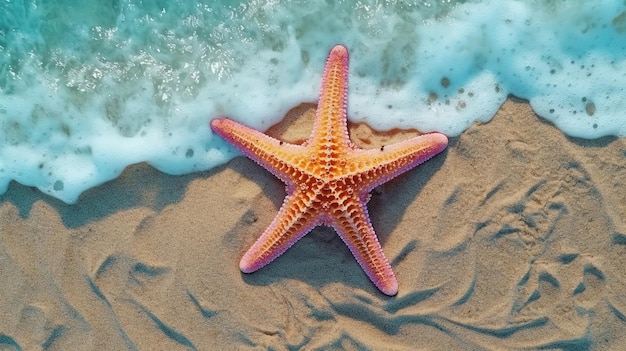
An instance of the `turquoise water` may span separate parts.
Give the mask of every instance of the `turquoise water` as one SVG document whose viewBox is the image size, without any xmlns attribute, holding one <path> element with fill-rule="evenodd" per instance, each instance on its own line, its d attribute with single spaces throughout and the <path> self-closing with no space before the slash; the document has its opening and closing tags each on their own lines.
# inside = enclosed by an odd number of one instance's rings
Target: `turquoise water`
<svg viewBox="0 0 626 351">
<path fill-rule="evenodd" d="M 569 135 L 587 138 L 626 134 L 626 6 L 623 1 L 320 1 L 82 1 L 9 1 L 0 2 L 0 193 L 5 192 L 11 179 L 36 188 L 69 203 L 74 202 L 82 191 L 115 177 L 128 165 L 144 161 L 167 173 L 180 174 L 209 169 L 238 154 L 210 131 L 207 124 L 212 117 L 225 115 L 262 130 L 279 121 L 289 109 L 303 102 L 315 102 L 326 54 L 335 43 L 345 44 L 351 52 L 349 114 L 352 121 L 365 121 L 376 129 L 409 128 L 458 135 L 476 121 L 488 121 L 510 93 L 529 100 L 534 110 Z"/>
</svg>

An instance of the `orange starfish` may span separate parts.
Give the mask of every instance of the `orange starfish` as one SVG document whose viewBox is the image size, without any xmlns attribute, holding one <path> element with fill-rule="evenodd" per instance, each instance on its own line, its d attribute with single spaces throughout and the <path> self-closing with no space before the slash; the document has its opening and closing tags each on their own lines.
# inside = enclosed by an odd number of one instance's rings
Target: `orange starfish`
<svg viewBox="0 0 626 351">
<path fill-rule="evenodd" d="M 271 172 L 287 184 L 287 196 L 275 219 L 239 262 L 241 271 L 251 273 L 263 267 L 279 256 L 317 225 L 328 225 L 334 227 L 372 282 L 386 295 L 395 295 L 398 290 L 398 283 L 390 265 L 382 250 L 369 219 L 366 203 L 373 188 L 420 164 L 445 149 L 448 141 L 445 135 L 438 133 L 430 133 L 377 149 L 365 150 L 356 148 L 348 136 L 346 111 L 348 79 L 348 50 L 343 46 L 337 45 L 329 53 L 323 76 L 315 123 L 310 137 L 301 145 L 288 144 L 226 118 L 218 118 L 211 121 L 211 129 L 239 149 L 247 156 Z"/>
</svg>

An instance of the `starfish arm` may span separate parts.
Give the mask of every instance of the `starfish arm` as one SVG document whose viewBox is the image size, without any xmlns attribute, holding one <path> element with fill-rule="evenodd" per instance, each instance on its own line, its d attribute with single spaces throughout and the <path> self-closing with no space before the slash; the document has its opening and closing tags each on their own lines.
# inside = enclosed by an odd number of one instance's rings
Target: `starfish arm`
<svg viewBox="0 0 626 351">
<path fill-rule="evenodd" d="M 332 225 L 342 239 L 346 244 L 364 271 L 370 279 L 378 288 L 382 292 L 387 295 L 392 296 L 396 294 L 398 290 L 398 282 L 388 260 L 384 254 L 370 221 L 364 201 L 360 201 L 358 197 L 354 196 L 347 199 L 343 202 L 344 211 L 336 214 L 332 221 Z"/>
<path fill-rule="evenodd" d="M 282 206 L 277 215 L 269 226 L 265 231 L 243 256 L 240 262 L 240 268 L 243 273 L 251 273 L 263 267 L 278 257 L 305 235 L 313 229 L 319 222 L 320 217 L 318 213 L 311 208 L 311 200 L 297 191 L 293 194 L 287 196 Z"/>
<path fill-rule="evenodd" d="M 350 159 L 346 162 L 351 164 L 351 171 L 354 181 L 361 185 L 368 192 L 375 187 L 413 168 L 431 158 L 445 149 L 448 143 L 447 137 L 440 133 L 429 133 L 378 149 L 362 150 L 355 150 L 355 152 L 347 156 Z"/>
<path fill-rule="evenodd" d="M 269 171 L 288 184 L 293 184 L 294 178 L 300 173 L 297 168 L 298 164 L 295 160 L 303 160 L 308 159 L 306 149 L 301 146 L 283 142 L 244 125 L 226 118 L 216 118 L 211 121 L 211 126 L 212 130 L 238 149 L 248 157 Z"/>
<path fill-rule="evenodd" d="M 342 149 L 346 148 L 350 145 L 347 127 L 347 114 L 346 110 L 347 102 L 348 77 L 349 57 L 347 49 L 341 45 L 337 45 L 330 50 L 325 67 L 322 79 L 316 119 L 311 135 L 307 141 L 306 145 L 315 145 L 321 147 L 337 146 Z"/>
</svg>

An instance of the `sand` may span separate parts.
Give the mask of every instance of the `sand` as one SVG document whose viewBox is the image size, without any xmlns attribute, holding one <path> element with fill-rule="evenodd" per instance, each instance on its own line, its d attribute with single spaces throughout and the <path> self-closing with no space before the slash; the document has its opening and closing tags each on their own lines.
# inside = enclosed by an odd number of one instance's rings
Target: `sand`
<svg viewBox="0 0 626 351">
<path fill-rule="evenodd" d="M 33 189 L 14 183 L 0 201 L 0 350 L 451 350 L 512 349 L 615 350 L 626 344 L 626 139 L 609 137 L 597 140 L 582 140 L 565 137 L 560 131 L 534 114 L 526 102 L 509 98 L 491 122 L 475 125 L 451 141 L 447 150 L 416 169 L 374 190 L 368 206 L 373 225 L 399 280 L 399 295 L 390 298 L 377 291 L 332 229 L 320 226 L 271 264 L 254 274 L 242 274 L 238 268 L 239 259 L 273 218 L 285 195 L 284 185 L 253 162 L 241 157 L 213 170 L 185 176 L 168 176 L 142 164 L 129 167 L 119 178 L 84 193 L 76 205 L 67 205 Z M 301 105 L 269 133 L 291 141 L 304 140 L 311 129 L 312 105 Z M 374 147 L 408 136 L 398 131 L 376 136 L 364 125 L 352 127 L 351 136 L 362 147 Z"/>
</svg>

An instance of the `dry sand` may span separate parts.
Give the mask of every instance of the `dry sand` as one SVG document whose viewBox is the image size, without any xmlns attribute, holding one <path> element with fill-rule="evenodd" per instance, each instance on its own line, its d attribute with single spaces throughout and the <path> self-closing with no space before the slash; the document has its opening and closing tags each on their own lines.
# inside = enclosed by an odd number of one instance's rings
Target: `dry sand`
<svg viewBox="0 0 626 351">
<path fill-rule="evenodd" d="M 448 150 L 416 169 L 374 190 L 368 206 L 374 227 L 400 282 L 399 295 L 388 298 L 377 291 L 332 229 L 320 226 L 271 264 L 254 274 L 241 274 L 238 268 L 239 259 L 273 218 L 285 194 L 283 184 L 253 162 L 240 157 L 212 171 L 177 177 L 162 174 L 143 164 L 128 168 L 118 179 L 86 192 L 75 205 L 67 205 L 30 188 L 13 183 L 0 202 L 0 350 L 253 350 L 343 350 L 620 349 L 626 341 L 626 139 L 610 138 L 589 141 L 569 138 L 534 114 L 526 102 L 510 99 L 490 123 L 473 126 L 457 138 L 452 138 Z M 305 139 L 311 127 L 311 105 L 302 105 L 271 132 L 288 140 Z M 406 136 L 402 133 L 388 133 L 376 139 L 366 126 L 356 126 L 350 134 L 359 145 L 372 147 Z"/>
</svg>

